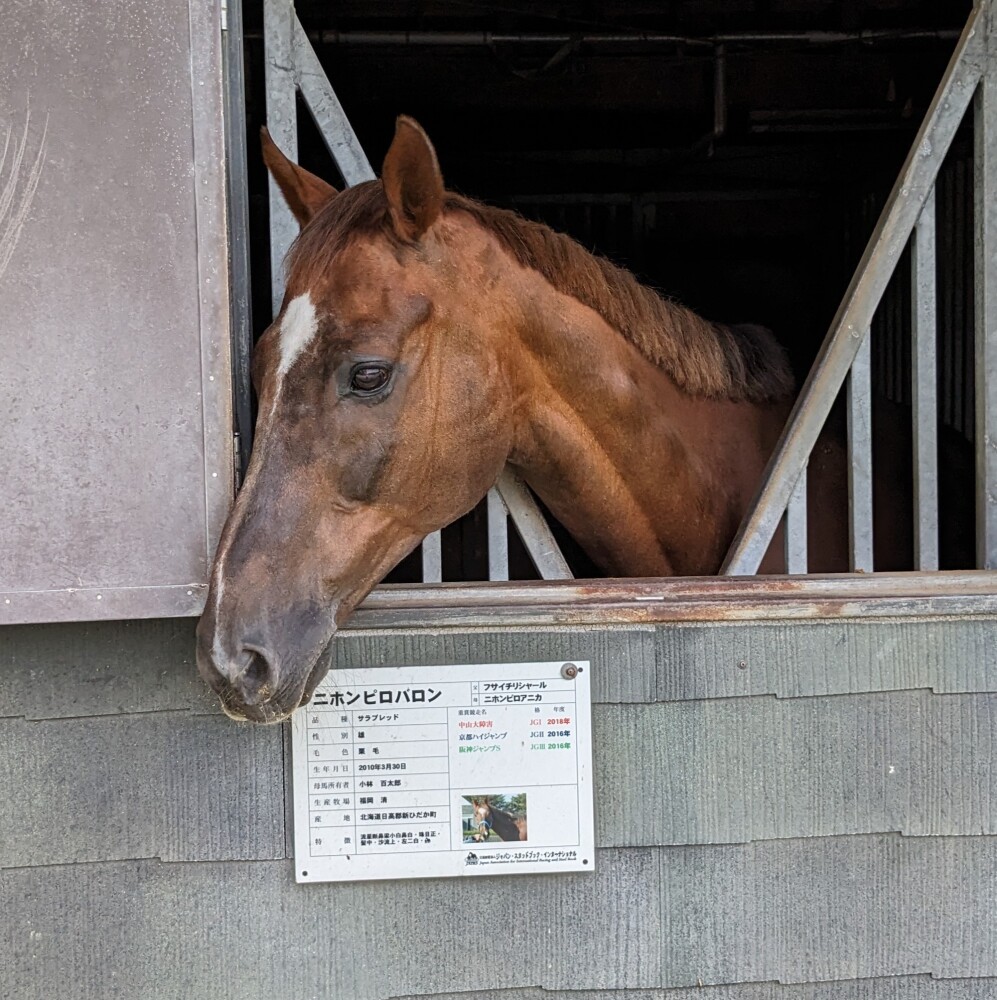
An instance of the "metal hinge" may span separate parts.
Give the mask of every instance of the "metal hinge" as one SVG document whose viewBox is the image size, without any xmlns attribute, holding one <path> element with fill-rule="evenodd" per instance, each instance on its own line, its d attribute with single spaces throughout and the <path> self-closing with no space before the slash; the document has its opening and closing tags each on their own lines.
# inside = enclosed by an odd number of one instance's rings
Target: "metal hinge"
<svg viewBox="0 0 997 1000">
<path fill-rule="evenodd" d="M 228 30 L 228 0 L 220 0 L 220 10 L 221 30 L 224 32 Z"/>
<path fill-rule="evenodd" d="M 240 451 L 241 442 L 241 438 L 240 434 L 237 430 L 234 434 L 233 461 L 233 479 L 235 492 L 238 492 L 242 484 L 241 449 Z"/>
</svg>

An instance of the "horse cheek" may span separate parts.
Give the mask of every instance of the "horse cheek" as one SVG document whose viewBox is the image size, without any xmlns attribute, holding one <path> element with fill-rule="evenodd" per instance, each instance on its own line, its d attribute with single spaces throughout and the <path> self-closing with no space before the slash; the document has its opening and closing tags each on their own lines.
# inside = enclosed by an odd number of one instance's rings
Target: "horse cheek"
<svg viewBox="0 0 997 1000">
<path fill-rule="evenodd" d="M 392 448 L 378 441 L 356 456 L 356 460 L 345 464 L 339 474 L 339 492 L 345 500 L 364 503 L 376 501 L 390 462 Z"/>
</svg>

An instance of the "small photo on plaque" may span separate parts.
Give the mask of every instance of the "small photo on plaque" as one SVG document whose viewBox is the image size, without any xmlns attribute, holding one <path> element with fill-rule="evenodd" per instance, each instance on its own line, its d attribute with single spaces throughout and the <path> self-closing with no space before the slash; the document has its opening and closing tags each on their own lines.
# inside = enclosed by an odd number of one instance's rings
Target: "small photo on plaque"
<svg viewBox="0 0 997 1000">
<path fill-rule="evenodd" d="M 485 793 L 463 794 L 461 811 L 463 843 L 484 843 L 527 842 L 527 794 L 523 792 Z"/>
</svg>

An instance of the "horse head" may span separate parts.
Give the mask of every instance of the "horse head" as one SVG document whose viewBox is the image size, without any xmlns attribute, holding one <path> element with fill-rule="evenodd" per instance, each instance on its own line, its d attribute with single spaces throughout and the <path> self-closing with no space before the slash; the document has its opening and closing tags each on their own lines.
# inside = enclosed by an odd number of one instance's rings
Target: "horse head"
<svg viewBox="0 0 997 1000">
<path fill-rule="evenodd" d="M 321 655 L 339 625 L 365 596 L 423 538 L 473 508 L 494 483 L 509 454 L 511 435 L 507 365 L 491 333 L 510 318 L 488 274 L 495 252 L 467 222 L 447 212 L 444 186 L 433 146 L 415 121 L 400 118 L 379 179 L 340 192 L 288 160 L 264 132 L 264 159 L 302 229 L 288 258 L 286 291 L 279 314 L 256 346 L 252 372 L 259 403 L 255 443 L 246 479 L 224 527 L 213 566 L 206 606 L 198 627 L 198 668 L 233 718 L 279 722 L 309 698 L 324 674 Z"/>
<path fill-rule="evenodd" d="M 785 421 L 793 384 L 784 351 L 766 330 L 713 324 L 640 285 L 632 275 L 545 226 L 446 192 L 430 140 L 415 122 L 401 117 L 379 179 L 340 192 L 289 161 L 264 134 L 264 156 L 273 178 L 303 228 L 288 257 L 286 292 L 279 314 L 257 346 L 252 370 L 259 403 L 256 439 L 247 477 L 221 536 L 198 634 L 198 667 L 233 717 L 262 721 L 280 720 L 309 698 L 323 675 L 322 651 L 354 607 L 422 538 L 473 508 L 509 462 L 598 566 L 612 576 L 700 575 L 717 572 Z M 824 482 L 819 495 L 838 495 Z"/>
</svg>

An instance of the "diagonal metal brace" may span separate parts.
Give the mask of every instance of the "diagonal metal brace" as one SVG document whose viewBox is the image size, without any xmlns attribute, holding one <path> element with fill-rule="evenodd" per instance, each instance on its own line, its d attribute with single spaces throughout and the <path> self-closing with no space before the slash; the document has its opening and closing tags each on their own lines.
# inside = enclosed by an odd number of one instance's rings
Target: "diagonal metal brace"
<svg viewBox="0 0 997 1000">
<path fill-rule="evenodd" d="M 766 470 L 763 483 L 729 551 L 722 572 L 731 576 L 756 574 L 836 398 L 859 351 L 884 292 L 932 189 L 943 161 L 984 72 L 987 44 L 985 18 L 992 4 L 987 0 L 974 8 L 885 207 Z"/>
</svg>

